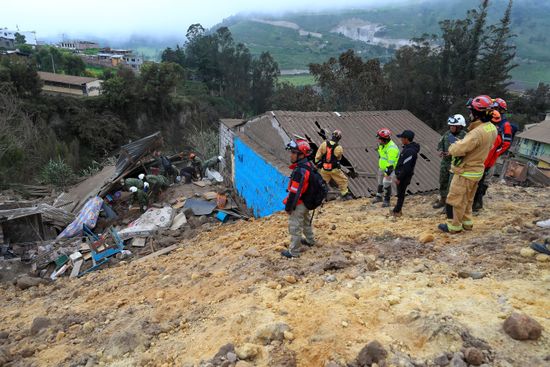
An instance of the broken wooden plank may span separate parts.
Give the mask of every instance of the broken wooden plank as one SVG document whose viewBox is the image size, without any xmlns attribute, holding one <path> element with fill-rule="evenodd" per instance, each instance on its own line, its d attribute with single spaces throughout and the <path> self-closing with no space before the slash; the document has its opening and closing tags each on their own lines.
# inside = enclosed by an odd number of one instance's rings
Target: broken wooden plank
<svg viewBox="0 0 550 367">
<path fill-rule="evenodd" d="M 146 256 L 136 260 L 135 262 L 142 262 L 168 253 L 180 247 L 182 245 L 178 244 L 175 244 L 168 247 L 162 249 Z"/>
<path fill-rule="evenodd" d="M 193 181 L 193 184 L 200 187 L 206 187 L 207 183 L 206 185 L 206 182 L 202 181 Z"/>
<path fill-rule="evenodd" d="M 81 267 L 84 261 L 82 260 L 77 260 L 74 264 L 72 270 L 70 274 L 70 278 L 74 278 L 78 276 L 80 272 Z"/>
</svg>

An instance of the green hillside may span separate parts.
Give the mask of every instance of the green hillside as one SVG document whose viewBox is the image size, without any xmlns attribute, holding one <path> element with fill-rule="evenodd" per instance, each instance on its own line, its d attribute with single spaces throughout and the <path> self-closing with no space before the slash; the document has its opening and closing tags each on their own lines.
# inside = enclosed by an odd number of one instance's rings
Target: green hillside
<svg viewBox="0 0 550 367">
<path fill-rule="evenodd" d="M 223 25 L 227 25 L 237 41 L 245 43 L 255 55 L 268 50 L 279 63 L 281 69 L 307 69 L 307 65 L 312 62 L 324 62 L 328 57 L 336 56 L 346 49 L 352 48 L 366 57 L 380 57 L 384 62 L 393 53 L 391 49 L 365 43 L 331 32 L 336 27 L 343 22 L 353 19 L 384 25 L 385 29 L 376 33 L 376 37 L 408 39 L 420 36 L 425 33 L 431 34 L 440 32 L 438 22 L 445 19 L 464 18 L 468 9 L 477 7 L 479 0 L 450 0 L 448 1 L 419 1 L 400 6 L 396 5 L 364 10 L 359 9 L 314 13 L 290 13 L 279 17 L 260 16 L 238 16 L 226 21 Z M 515 0 L 513 11 L 512 31 L 517 35 L 515 40 L 517 47 L 517 62 L 520 66 L 513 71 L 514 80 L 527 87 L 534 87 L 540 81 L 550 83 L 550 40 L 547 35 L 550 31 L 550 1 Z M 305 31 L 321 33 L 321 38 L 299 34 L 298 30 L 257 22 L 257 18 L 263 21 L 284 21 L 294 23 Z M 503 13 L 508 0 L 492 0 L 489 22 L 497 22 Z"/>
</svg>

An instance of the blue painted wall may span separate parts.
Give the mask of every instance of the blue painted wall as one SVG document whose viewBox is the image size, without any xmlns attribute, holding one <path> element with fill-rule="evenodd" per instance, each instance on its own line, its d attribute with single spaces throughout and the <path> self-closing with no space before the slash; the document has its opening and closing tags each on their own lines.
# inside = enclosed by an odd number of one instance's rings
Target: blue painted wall
<svg viewBox="0 0 550 367">
<path fill-rule="evenodd" d="M 239 138 L 235 136 L 234 147 L 235 160 L 234 167 L 234 184 L 236 189 L 240 196 L 244 198 L 248 207 L 252 209 L 256 217 L 262 217 L 267 216 L 284 209 L 283 201 L 287 194 L 286 189 L 288 185 L 289 178 L 285 176 L 259 154 L 249 147 Z"/>
</svg>

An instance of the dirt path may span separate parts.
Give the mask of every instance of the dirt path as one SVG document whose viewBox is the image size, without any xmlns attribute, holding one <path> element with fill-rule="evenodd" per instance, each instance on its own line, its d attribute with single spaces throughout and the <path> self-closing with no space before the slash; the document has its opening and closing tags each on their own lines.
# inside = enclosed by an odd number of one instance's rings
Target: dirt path
<svg viewBox="0 0 550 367">
<path fill-rule="evenodd" d="M 389 222 L 384 213 L 366 200 L 330 203 L 317 213 L 315 223 L 319 246 L 305 252 L 301 258 L 288 261 L 281 258 L 278 252 L 288 244 L 285 215 L 219 226 L 201 235 L 169 255 L 142 264 L 126 263 L 79 279 L 61 279 L 53 285 L 21 291 L 4 284 L 0 290 L 1 305 L 0 365 L 7 360 L 10 366 L 183 366 L 190 366 L 211 359 L 224 344 L 233 343 L 241 353 L 246 343 L 252 343 L 254 351 L 250 366 L 323 366 L 330 360 L 336 366 L 351 362 L 368 341 L 378 340 L 389 353 L 388 360 L 397 366 L 432 365 L 435 358 L 445 353 L 455 353 L 468 346 L 476 346 L 484 351 L 490 366 L 544 366 L 550 353 L 550 263 L 520 256 L 518 251 L 535 239 L 550 236 L 550 231 L 534 227 L 533 222 L 548 216 L 543 211 L 550 201 L 549 190 L 510 188 L 498 185 L 491 187 L 488 207 L 477 219 L 474 231 L 455 236 L 436 233 L 435 226 L 444 218 L 430 208 L 434 197 L 413 197 L 406 202 L 407 212 L 402 219 Z M 546 330 L 538 341 L 515 341 L 502 331 L 502 322 L 515 310 L 525 313 L 537 320 Z M 278 323 L 288 326 L 283 340 L 265 344 L 264 330 Z M 435 241 L 421 244 L 419 238 L 435 236 Z"/>
</svg>

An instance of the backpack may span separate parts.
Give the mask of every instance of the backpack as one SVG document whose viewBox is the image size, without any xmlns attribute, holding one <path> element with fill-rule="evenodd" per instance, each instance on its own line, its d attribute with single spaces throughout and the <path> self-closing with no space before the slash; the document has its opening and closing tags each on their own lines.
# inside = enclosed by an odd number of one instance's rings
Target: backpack
<svg viewBox="0 0 550 367">
<path fill-rule="evenodd" d="M 313 210 L 321 206 L 326 199 L 328 194 L 328 186 L 319 173 L 315 168 L 309 166 L 305 168 L 310 172 L 309 179 L 308 188 L 301 198 L 303 202 L 305 207 L 309 210 Z"/>
</svg>

